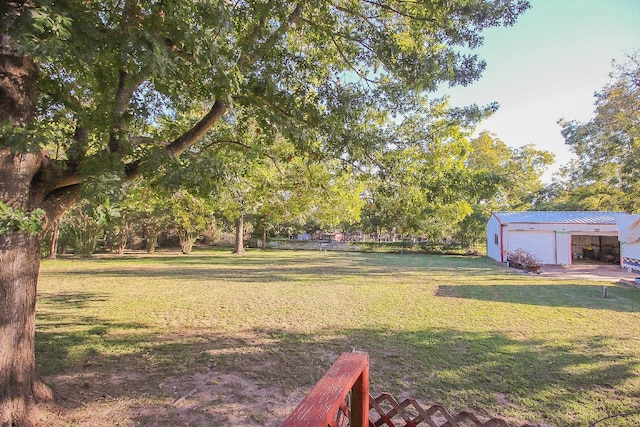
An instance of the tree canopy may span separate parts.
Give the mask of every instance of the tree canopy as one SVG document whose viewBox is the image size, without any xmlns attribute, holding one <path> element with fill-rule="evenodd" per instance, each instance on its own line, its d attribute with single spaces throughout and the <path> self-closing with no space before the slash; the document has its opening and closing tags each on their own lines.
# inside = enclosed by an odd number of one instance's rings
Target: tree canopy
<svg viewBox="0 0 640 427">
<path fill-rule="evenodd" d="M 266 137 L 275 130 L 294 141 L 301 150 L 316 144 L 336 157 L 370 144 L 359 130 L 365 117 L 358 113 L 369 103 L 384 111 L 398 111 L 415 89 L 434 90 L 439 83 L 467 84 L 479 77 L 485 63 L 472 55 L 459 54 L 457 47 L 477 47 L 482 41 L 479 31 L 489 26 L 511 24 L 526 6 L 524 1 L 407 3 L 399 2 L 339 1 L 290 2 L 216 1 L 171 2 L 127 1 L 8 2 L 3 13 L 4 48 L 18 50 L 37 67 L 36 110 L 30 114 L 30 126 L 24 128 L 20 121 L 5 123 L 3 144 L 19 150 L 48 148 L 51 158 L 51 186 L 58 190 L 80 182 L 83 177 L 115 168 L 128 177 L 141 173 L 144 163 L 152 169 L 165 156 L 180 153 L 201 139 L 222 116 L 238 107 L 246 108 Z M 352 96 L 341 95 L 337 86 L 347 87 Z"/>
</svg>

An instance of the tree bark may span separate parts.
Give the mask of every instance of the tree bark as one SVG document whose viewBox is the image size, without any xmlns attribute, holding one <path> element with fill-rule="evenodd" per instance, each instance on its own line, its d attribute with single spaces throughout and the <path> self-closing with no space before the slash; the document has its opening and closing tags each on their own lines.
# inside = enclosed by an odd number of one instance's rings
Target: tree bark
<svg viewBox="0 0 640 427">
<path fill-rule="evenodd" d="M 50 260 L 54 260 L 57 258 L 58 244 L 59 237 L 61 225 L 61 219 L 57 219 L 53 225 L 49 235 L 50 239 L 49 240 L 49 253 L 47 258 Z"/>
<path fill-rule="evenodd" d="M 151 253 L 149 254 L 155 253 L 155 251 L 157 247 L 158 239 L 158 235 L 160 234 L 159 230 L 153 229 L 147 233 L 146 249 L 147 253 Z"/>
<path fill-rule="evenodd" d="M 52 399 L 52 392 L 37 378 L 35 360 L 35 316 L 37 285 L 40 260 L 41 237 L 23 233 L 8 233 L 0 237 L 0 287 L 0 383 L 0 426 L 31 426 L 30 411 L 31 407 L 36 401 L 44 399 L 48 400 Z"/>
<path fill-rule="evenodd" d="M 8 230 L 0 236 L 0 426 L 28 426 L 32 424 L 31 407 L 38 400 L 52 398 L 51 391 L 37 378 L 35 359 L 35 309 L 41 250 L 45 230 L 35 235 L 19 230 Z M 35 98 L 37 79 L 37 68 L 33 62 L 10 47 L 10 38 L 2 34 L 0 54 L 0 122 L 8 122 L 19 127 L 29 127 L 35 111 Z M 45 153 L 19 153 L 6 146 L 0 146 L 0 200 L 17 212 L 30 212 L 44 203 L 47 185 L 42 179 L 42 168 L 47 159 Z M 54 215 L 47 215 L 48 223 L 55 219 Z"/>
<path fill-rule="evenodd" d="M 235 245 L 233 253 L 237 255 L 244 255 L 246 252 L 244 246 L 244 240 L 243 242 L 244 234 L 244 212 L 241 211 L 236 221 L 236 228 Z"/>
<path fill-rule="evenodd" d="M 25 56 L 12 51 L 10 38 L 6 35 L 0 35 L 0 122 L 7 120 L 16 125 L 22 126 L 31 122 L 35 111 L 35 96 L 37 87 L 36 83 L 37 79 L 37 68 L 34 62 Z"/>
<path fill-rule="evenodd" d="M 9 231 L 0 236 L 0 327 L 0 426 L 30 425 L 30 407 L 36 401 L 42 398 L 51 398 L 51 392 L 37 379 L 35 360 L 35 315 L 37 284 L 40 262 L 41 249 L 44 232 L 34 235 L 21 231 Z M 3 202 L 15 209 L 19 208 L 25 211 L 32 211 L 34 202 L 30 185 L 41 167 L 43 156 L 35 154 L 25 154 L 13 153 L 9 148 L 1 148 L 0 153 L 0 194 Z"/>
<path fill-rule="evenodd" d="M 127 225 L 124 225 L 118 234 L 118 242 L 117 253 L 122 256 L 125 252 L 130 233 L 129 229 Z"/>
</svg>

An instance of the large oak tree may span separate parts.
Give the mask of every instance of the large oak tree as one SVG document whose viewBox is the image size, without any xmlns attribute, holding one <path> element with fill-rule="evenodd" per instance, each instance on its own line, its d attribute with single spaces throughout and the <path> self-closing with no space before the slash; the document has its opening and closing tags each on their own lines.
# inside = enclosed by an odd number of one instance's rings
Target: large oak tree
<svg viewBox="0 0 640 427">
<path fill-rule="evenodd" d="M 433 90 L 439 83 L 466 84 L 479 77 L 484 64 L 475 57 L 456 53 L 457 47 L 474 48 L 482 42 L 480 31 L 486 27 L 511 24 L 528 5 L 525 0 L 315 0 L 293 1 L 269 0 L 4 0 L 0 6 L 0 199 L 1 203 L 0 271 L 0 425 L 28 425 L 30 403 L 49 394 L 36 378 L 34 344 L 36 292 L 41 244 L 45 232 L 79 196 L 82 182 L 105 173 L 118 173 L 124 180 L 155 171 L 167 159 L 188 149 L 214 128 L 236 106 L 248 107 L 262 128 L 275 128 L 296 143 L 301 151 L 308 149 L 310 140 L 323 142 L 326 153 L 348 160 L 350 150 L 366 151 L 369 143 L 358 131 L 357 99 L 352 106 L 333 102 L 339 77 L 365 99 L 374 100 L 381 111 L 396 109 L 413 90 Z"/>
</svg>

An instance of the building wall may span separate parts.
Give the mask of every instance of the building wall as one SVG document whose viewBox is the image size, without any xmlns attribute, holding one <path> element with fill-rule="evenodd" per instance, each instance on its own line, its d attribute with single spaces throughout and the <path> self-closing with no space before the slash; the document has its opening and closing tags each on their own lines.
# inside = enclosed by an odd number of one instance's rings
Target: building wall
<svg viewBox="0 0 640 427">
<path fill-rule="evenodd" d="M 487 256 L 500 262 L 506 262 L 505 252 L 520 248 L 531 252 L 545 264 L 572 265 L 574 256 L 572 245 L 572 239 L 583 239 L 587 236 L 598 241 L 598 236 L 618 236 L 618 228 L 616 224 L 589 224 L 515 223 L 501 224 L 496 216 L 492 215 L 487 224 Z M 635 259 L 640 259 L 639 253 Z"/>
<path fill-rule="evenodd" d="M 608 224 L 604 225 L 600 224 L 550 224 L 514 223 L 510 223 L 507 225 L 510 230 L 547 231 L 551 231 L 570 232 L 574 234 L 605 235 L 618 235 L 618 230 L 616 224 Z"/>
<path fill-rule="evenodd" d="M 504 246 L 505 251 L 513 251 L 519 249 L 526 251 L 535 256 L 541 264 L 556 264 L 556 240 L 554 231 L 526 230 L 515 230 L 507 226 L 504 233 L 506 242 Z"/>
<path fill-rule="evenodd" d="M 556 241 L 555 247 L 556 255 L 556 264 L 561 265 L 571 265 L 573 257 L 572 252 L 572 236 L 570 232 L 562 231 L 558 231 L 555 233 Z"/>
<path fill-rule="evenodd" d="M 487 256 L 499 262 L 503 262 L 501 250 L 503 244 L 502 240 L 501 229 L 501 225 L 498 219 L 492 214 L 487 224 Z"/>
</svg>

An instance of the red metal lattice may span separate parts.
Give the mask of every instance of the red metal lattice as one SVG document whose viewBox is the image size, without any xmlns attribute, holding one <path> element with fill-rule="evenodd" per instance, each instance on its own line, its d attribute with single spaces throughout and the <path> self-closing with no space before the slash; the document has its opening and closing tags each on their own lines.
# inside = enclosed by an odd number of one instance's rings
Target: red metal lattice
<svg viewBox="0 0 640 427">
<path fill-rule="evenodd" d="M 475 414 L 465 411 L 453 416 L 442 405 L 433 405 L 425 410 L 413 399 L 407 399 L 399 403 L 389 393 L 384 393 L 376 398 L 370 397 L 369 427 L 416 427 L 420 426 L 439 427 L 510 427 L 505 421 L 497 418 L 492 418 L 484 423 Z"/>
</svg>

